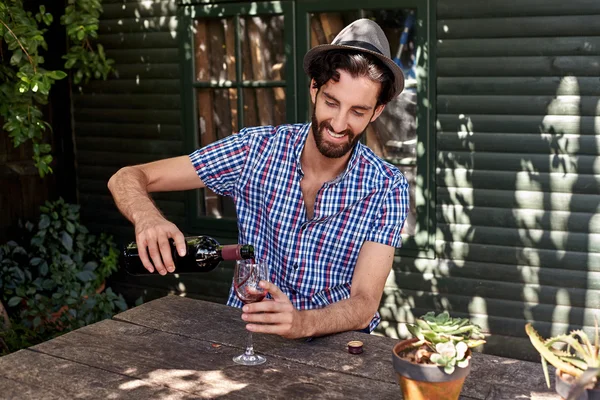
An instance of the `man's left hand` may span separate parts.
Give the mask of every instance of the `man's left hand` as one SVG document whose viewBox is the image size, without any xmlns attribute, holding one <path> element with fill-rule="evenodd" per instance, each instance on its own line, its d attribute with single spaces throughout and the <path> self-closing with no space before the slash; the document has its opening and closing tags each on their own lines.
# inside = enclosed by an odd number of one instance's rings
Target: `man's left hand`
<svg viewBox="0 0 600 400">
<path fill-rule="evenodd" d="M 290 339 L 303 337 L 302 330 L 301 316 L 299 311 L 295 309 L 288 297 L 274 284 L 266 281 L 261 281 L 259 285 L 271 295 L 272 299 L 266 299 L 261 302 L 248 304 L 243 307 L 242 319 L 247 322 L 246 329 L 252 332 L 274 334 Z"/>
</svg>

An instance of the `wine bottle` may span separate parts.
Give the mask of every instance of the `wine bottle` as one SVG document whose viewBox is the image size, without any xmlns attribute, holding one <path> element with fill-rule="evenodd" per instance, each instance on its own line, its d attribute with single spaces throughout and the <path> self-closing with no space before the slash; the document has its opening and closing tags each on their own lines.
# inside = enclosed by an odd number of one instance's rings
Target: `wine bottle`
<svg viewBox="0 0 600 400">
<path fill-rule="evenodd" d="M 181 257 L 178 253 L 173 240 L 170 240 L 171 255 L 173 259 L 175 267 L 174 273 L 194 273 L 209 272 L 216 268 L 221 261 L 229 260 L 254 259 L 254 249 L 252 245 L 242 245 L 238 244 L 228 245 L 222 245 L 212 237 L 204 236 L 185 237 L 187 250 L 186 255 Z M 130 275 L 146 275 L 151 273 L 143 266 L 139 256 L 137 243 L 132 242 L 123 249 L 122 260 L 121 264 Z"/>
</svg>

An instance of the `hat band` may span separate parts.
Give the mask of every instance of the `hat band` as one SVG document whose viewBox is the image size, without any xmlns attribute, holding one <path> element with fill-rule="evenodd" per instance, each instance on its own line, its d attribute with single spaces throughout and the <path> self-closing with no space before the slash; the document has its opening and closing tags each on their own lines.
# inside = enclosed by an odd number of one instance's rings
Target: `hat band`
<svg viewBox="0 0 600 400">
<path fill-rule="evenodd" d="M 363 41 L 353 40 L 351 41 L 341 41 L 337 43 L 333 43 L 331 44 L 339 45 L 355 47 L 359 47 L 368 50 L 375 52 L 381 55 L 384 55 L 381 51 L 370 43 Z"/>
</svg>

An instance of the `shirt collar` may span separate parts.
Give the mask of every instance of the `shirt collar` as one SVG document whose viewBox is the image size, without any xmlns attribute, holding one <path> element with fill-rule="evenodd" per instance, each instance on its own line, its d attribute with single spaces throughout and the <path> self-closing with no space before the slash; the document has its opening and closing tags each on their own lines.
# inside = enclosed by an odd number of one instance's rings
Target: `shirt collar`
<svg viewBox="0 0 600 400">
<path fill-rule="evenodd" d="M 301 155 L 303 150 L 309 133 L 312 128 L 311 123 L 307 123 L 300 129 L 294 141 L 294 154 L 298 173 L 303 176 L 304 174 L 301 165 Z M 362 143 L 358 143 L 354 148 L 348 163 L 344 171 L 328 183 L 332 185 L 336 184 L 343 180 L 353 168 L 357 165 L 359 158 L 362 153 L 364 146 Z"/>
</svg>

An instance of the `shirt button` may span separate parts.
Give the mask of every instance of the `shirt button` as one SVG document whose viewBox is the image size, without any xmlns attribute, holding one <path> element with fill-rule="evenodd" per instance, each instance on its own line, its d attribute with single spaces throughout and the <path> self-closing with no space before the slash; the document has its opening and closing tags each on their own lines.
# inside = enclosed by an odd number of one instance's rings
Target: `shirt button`
<svg viewBox="0 0 600 400">
<path fill-rule="evenodd" d="M 293 266 L 294 270 L 297 270 L 298 268 L 298 264 L 294 264 Z"/>
<path fill-rule="evenodd" d="M 305 231 L 307 229 L 307 225 L 303 225 L 301 228 L 302 231 Z"/>
</svg>

